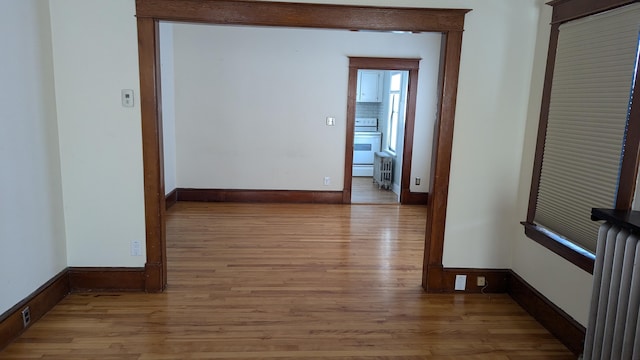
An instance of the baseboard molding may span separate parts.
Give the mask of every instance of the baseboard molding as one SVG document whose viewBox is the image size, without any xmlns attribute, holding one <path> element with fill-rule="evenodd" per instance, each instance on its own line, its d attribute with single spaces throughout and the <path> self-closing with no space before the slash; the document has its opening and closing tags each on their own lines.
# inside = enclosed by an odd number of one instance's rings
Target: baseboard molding
<svg viewBox="0 0 640 360">
<path fill-rule="evenodd" d="M 134 291 L 145 292 L 145 273 L 144 268 L 129 268 L 73 267 L 68 268 L 70 288 L 72 292 L 84 292 L 105 291 L 109 292 L 116 291 Z"/>
<path fill-rule="evenodd" d="M 404 205 L 428 205 L 428 193 L 412 192 L 410 190 L 404 189 L 401 195 L 401 203 Z"/>
<path fill-rule="evenodd" d="M 246 190 L 224 189 L 205 189 L 177 188 L 177 201 L 221 202 L 243 202 L 266 203 L 312 203 L 341 204 L 343 200 L 343 191 L 310 191 L 288 190 Z"/>
<path fill-rule="evenodd" d="M 0 315 L 0 351 L 17 338 L 29 327 L 37 321 L 63 299 L 70 291 L 68 272 L 66 268 L 10 309 Z M 28 306 L 29 307 L 31 318 L 30 324 L 26 327 L 23 326 L 22 316 L 21 311 Z"/>
<path fill-rule="evenodd" d="M 506 293 L 508 289 L 510 273 L 509 269 L 490 269 L 468 268 L 452 268 L 430 267 L 429 272 L 430 282 L 430 287 L 424 290 L 431 293 Z M 454 290 L 456 275 L 466 275 L 466 283 L 465 290 Z M 486 281 L 486 286 L 477 286 L 477 276 L 484 276 Z"/>
<path fill-rule="evenodd" d="M 167 210 L 177 202 L 177 189 L 173 189 L 170 193 L 165 196 L 165 210 Z"/>
<path fill-rule="evenodd" d="M 529 313 L 542 325 L 555 336 L 577 356 L 583 353 L 586 329 L 565 312 L 553 303 L 514 272 L 511 270 L 508 294 L 524 309 Z"/>
<path fill-rule="evenodd" d="M 63 270 L 21 301 L 0 316 L 0 351 L 22 334 L 26 329 L 32 325 L 70 293 L 75 292 L 87 292 L 102 291 L 106 292 L 145 291 L 145 275 L 144 268 L 117 268 L 95 267 L 68 267 Z M 29 326 L 23 327 L 21 311 L 28 305 L 30 309 L 31 319 Z"/>
<path fill-rule="evenodd" d="M 529 313 L 542 325 L 555 336 L 577 356 L 583 352 L 586 329 L 519 276 L 511 270 L 499 269 L 445 268 L 435 266 L 429 268 L 429 273 L 431 288 L 425 289 L 429 293 L 457 292 L 455 293 L 507 293 L 525 310 Z M 70 267 L 63 270 L 9 310 L 0 315 L 0 351 L 26 330 L 23 326 L 21 312 L 28 305 L 31 313 L 30 326 L 50 310 L 68 294 L 72 292 L 117 291 L 145 291 L 145 268 L 116 268 Z M 466 287 L 465 291 L 454 291 L 455 275 L 467 275 Z M 485 288 L 476 286 L 476 276 L 484 276 L 488 282 Z"/>
<path fill-rule="evenodd" d="M 586 329 L 560 308 L 549 300 L 514 272 L 506 269 L 445 268 L 435 265 L 429 267 L 427 283 L 424 290 L 430 293 L 507 293 L 526 311 L 530 314 L 544 327 L 578 357 L 583 352 Z M 466 287 L 464 291 L 454 291 L 455 275 L 467 275 Z M 488 285 L 484 289 L 477 286 L 476 276 L 485 276 Z"/>
</svg>

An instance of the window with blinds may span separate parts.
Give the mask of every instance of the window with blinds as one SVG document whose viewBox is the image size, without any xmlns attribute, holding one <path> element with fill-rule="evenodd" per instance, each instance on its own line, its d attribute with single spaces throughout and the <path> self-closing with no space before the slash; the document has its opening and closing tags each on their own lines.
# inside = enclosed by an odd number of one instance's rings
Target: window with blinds
<svg viewBox="0 0 640 360">
<path fill-rule="evenodd" d="M 558 41 L 553 74 L 546 132 L 535 207 L 534 224 L 541 226 L 591 252 L 595 250 L 598 224 L 590 220 L 591 207 L 614 208 L 620 173 L 622 153 L 624 146 L 637 65 L 640 24 L 640 4 L 634 4 L 559 25 Z"/>
</svg>

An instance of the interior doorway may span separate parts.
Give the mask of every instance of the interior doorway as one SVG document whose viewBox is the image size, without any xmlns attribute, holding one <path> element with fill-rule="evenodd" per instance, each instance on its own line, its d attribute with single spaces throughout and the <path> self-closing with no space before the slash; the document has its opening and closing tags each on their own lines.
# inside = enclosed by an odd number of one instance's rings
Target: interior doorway
<svg viewBox="0 0 640 360">
<path fill-rule="evenodd" d="M 455 111 L 464 19 L 468 9 L 455 9 L 381 8 L 358 6 L 234 1 L 220 1 L 192 0 L 193 6 L 176 7 L 174 0 L 136 0 L 136 12 L 138 27 L 138 49 L 139 59 L 145 204 L 146 248 L 147 257 L 144 270 L 145 290 L 149 292 L 163 291 L 167 283 L 166 243 L 165 238 L 165 202 L 163 172 L 162 127 L 158 49 L 158 25 L 161 20 L 256 26 L 306 27 L 357 30 L 427 32 L 440 32 L 443 36 L 441 53 L 437 117 L 430 175 L 422 285 L 427 292 L 443 291 L 442 260 Z M 351 176 L 343 192 L 343 202 L 350 202 Z M 352 152 L 347 152 L 346 168 L 351 168 Z M 349 106 L 355 106 L 355 98 L 349 97 Z M 356 80 L 350 73 L 349 80 L 354 85 Z M 352 137 L 354 132 L 347 127 L 347 133 Z M 353 142 L 348 135 L 347 142 Z"/>
<path fill-rule="evenodd" d="M 408 81 L 408 71 L 402 70 L 359 69 L 356 95 L 354 139 L 354 151 L 352 169 L 352 181 L 351 202 L 355 204 L 359 203 L 370 204 L 386 204 L 399 202 L 402 164 L 402 149 L 404 142 Z"/>
<path fill-rule="evenodd" d="M 373 58 L 351 57 L 349 67 L 347 130 L 345 164 L 345 189 L 350 195 L 349 203 L 404 203 L 410 191 L 411 166 L 419 63 L 420 59 L 382 58 Z"/>
</svg>

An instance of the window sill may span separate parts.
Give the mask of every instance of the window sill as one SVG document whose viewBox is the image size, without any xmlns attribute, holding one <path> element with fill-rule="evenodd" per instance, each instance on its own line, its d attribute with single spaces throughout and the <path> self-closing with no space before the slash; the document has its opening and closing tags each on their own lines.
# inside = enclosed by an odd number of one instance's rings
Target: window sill
<svg viewBox="0 0 640 360">
<path fill-rule="evenodd" d="M 583 249 L 579 248 L 561 237 L 551 234 L 532 223 L 523 222 L 521 223 L 525 228 L 525 235 L 548 249 L 587 272 L 593 274 L 595 255 Z"/>
</svg>

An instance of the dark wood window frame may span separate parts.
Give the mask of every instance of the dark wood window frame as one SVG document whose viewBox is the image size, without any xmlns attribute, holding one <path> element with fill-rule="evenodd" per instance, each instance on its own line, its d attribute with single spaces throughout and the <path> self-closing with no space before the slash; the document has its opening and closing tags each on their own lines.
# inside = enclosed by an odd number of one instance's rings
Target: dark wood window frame
<svg viewBox="0 0 640 360">
<path fill-rule="evenodd" d="M 443 9 L 379 7 L 223 0 L 136 0 L 141 102 L 146 240 L 145 289 L 149 292 L 162 292 L 167 285 L 167 273 L 165 227 L 165 198 L 163 172 L 162 131 L 159 50 L 159 21 L 171 21 L 216 24 L 358 30 L 427 32 L 439 32 L 443 34 L 439 80 L 439 98 L 437 123 L 435 127 L 425 239 L 422 286 L 425 290 L 431 292 L 444 291 L 442 261 L 454 122 L 464 19 L 468 9 Z"/>
<path fill-rule="evenodd" d="M 599 13 L 636 2 L 638 0 L 556 0 L 548 3 L 553 9 L 550 38 L 543 92 L 532 179 L 527 217 L 526 221 L 522 222 L 527 236 L 589 273 L 593 273 L 594 257 L 590 252 L 578 248 L 560 237 L 546 232 L 534 223 L 536 204 L 549 111 L 552 81 L 559 33 L 559 26 L 563 23 Z M 633 95 L 626 141 L 624 145 L 616 204 L 616 210 L 630 210 L 633 201 L 638 170 L 640 135 L 640 91 L 634 91 Z"/>
</svg>

